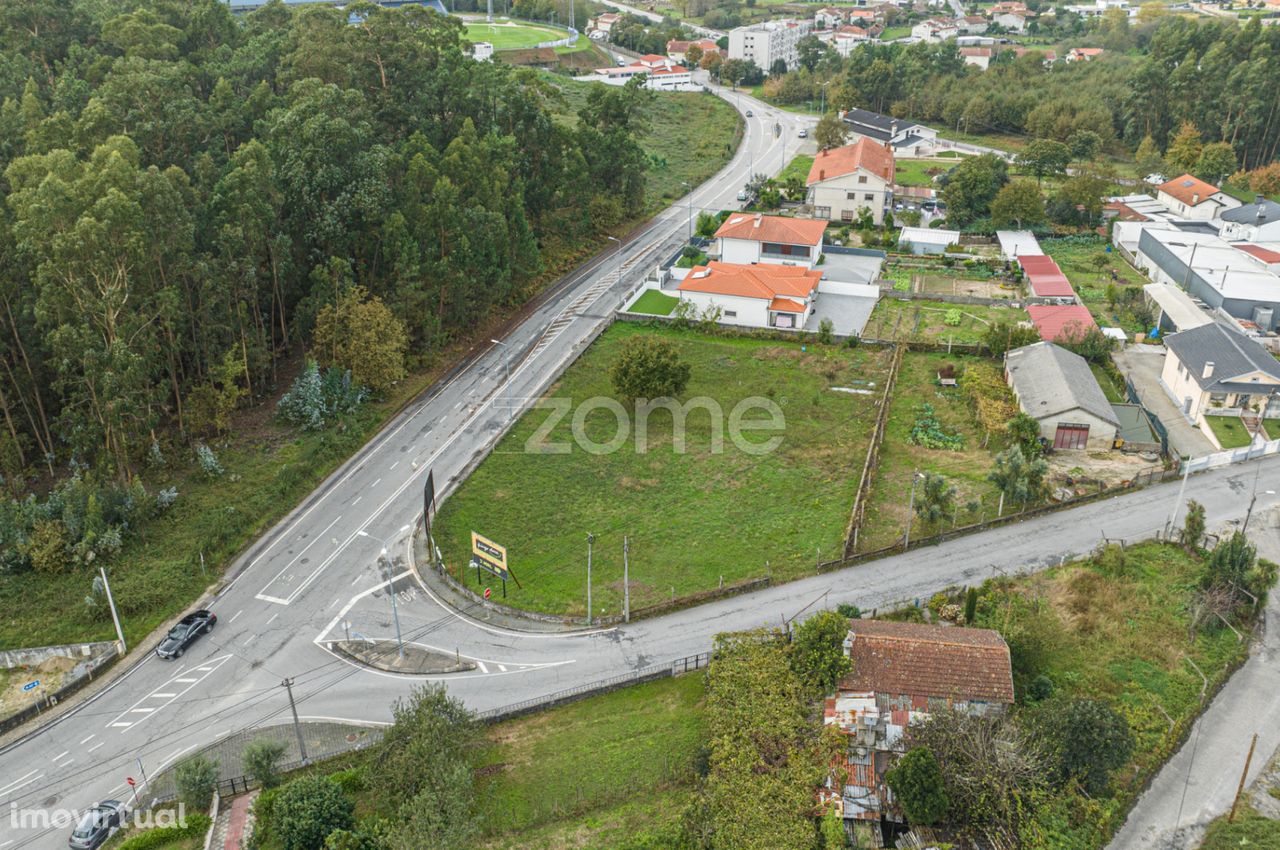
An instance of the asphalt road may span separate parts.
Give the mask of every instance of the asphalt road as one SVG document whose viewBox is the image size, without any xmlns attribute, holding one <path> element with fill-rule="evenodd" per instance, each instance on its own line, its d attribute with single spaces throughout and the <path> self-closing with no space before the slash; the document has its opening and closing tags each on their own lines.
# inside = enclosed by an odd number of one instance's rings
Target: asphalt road
<svg viewBox="0 0 1280 850">
<path fill-rule="evenodd" d="M 221 618 L 217 629 L 174 663 L 146 657 L 108 688 L 54 723 L 0 750 L 0 850 L 65 847 L 67 829 L 14 829 L 13 810 L 83 808 L 104 797 L 126 797 L 125 776 L 138 776 L 137 758 L 151 776 L 192 750 L 235 730 L 287 721 L 289 708 L 282 680 L 290 676 L 301 717 L 385 723 L 394 702 L 422 679 L 363 670 L 333 655 L 323 644 L 350 629 L 377 639 L 393 635 L 385 581 L 374 563 L 384 545 L 397 560 L 406 557 L 409 525 L 420 515 L 422 485 L 428 468 L 444 494 L 477 451 L 498 435 L 513 414 L 508 399 L 534 398 L 616 308 L 639 275 L 683 241 L 688 207 L 680 201 L 616 254 L 606 253 L 511 332 L 409 408 L 233 566 L 234 579 L 211 605 Z M 1089 551 L 1103 535 L 1134 539 L 1163 527 L 1178 492 L 1175 484 L 1130 494 L 852 568 L 614 629 L 579 635 L 529 634 L 498 628 L 440 606 L 404 572 L 396 580 L 404 638 L 477 661 L 476 671 L 442 677 L 451 692 L 477 710 L 493 708 L 706 650 L 717 632 L 774 623 L 810 608 L 847 601 L 868 609 L 928 596 L 942 585 L 977 582 L 995 573 L 1042 568 Z M 750 165 L 757 171 L 776 172 L 795 148 L 801 119 L 742 96 L 741 109 L 753 108 L 746 145 L 725 170 L 693 193 L 693 206 L 730 207 Z M 1187 494 L 1205 503 L 1211 524 L 1243 516 L 1261 462 L 1260 490 L 1280 490 L 1280 463 L 1274 458 L 1191 478 Z M 1276 497 L 1262 495 L 1257 510 L 1268 509 Z M 772 134 L 774 120 L 784 123 L 781 138 Z"/>
<path fill-rule="evenodd" d="M 174 663 L 147 656 L 116 683 L 52 725 L 0 751 L 0 849 L 64 847 L 69 829 L 14 829 L 10 807 L 82 809 L 103 798 L 127 796 L 126 776 L 154 775 L 181 756 L 236 729 L 282 721 L 289 711 L 282 679 L 292 677 L 301 716 L 384 721 L 395 698 L 408 692 L 413 681 L 359 670 L 322 648 L 320 640 L 340 636 L 339 613 L 364 635 L 387 636 L 392 633 L 385 592 L 375 564 L 382 547 L 403 552 L 409 526 L 420 515 L 425 474 L 432 469 L 438 491 L 445 495 L 476 452 L 500 435 L 522 399 L 537 398 L 561 366 L 573 358 L 647 272 L 685 241 L 690 210 L 731 208 L 750 171 L 776 174 L 800 145 L 799 128 L 812 126 L 812 119 L 781 112 L 742 93 L 724 93 L 742 111 L 752 110 L 744 143 L 728 165 L 616 250 L 606 252 L 573 276 L 501 341 L 488 347 L 412 405 L 231 567 L 232 581 L 211 605 L 220 618 L 217 628 Z M 406 628 L 421 642 L 448 647 L 484 662 L 476 674 L 457 680 L 458 693 L 478 708 L 499 706 L 557 689 L 566 681 L 590 681 L 634 662 L 634 655 L 599 652 L 602 647 L 622 645 L 616 634 L 583 640 L 547 640 L 479 628 L 421 600 L 406 606 Z"/>
</svg>

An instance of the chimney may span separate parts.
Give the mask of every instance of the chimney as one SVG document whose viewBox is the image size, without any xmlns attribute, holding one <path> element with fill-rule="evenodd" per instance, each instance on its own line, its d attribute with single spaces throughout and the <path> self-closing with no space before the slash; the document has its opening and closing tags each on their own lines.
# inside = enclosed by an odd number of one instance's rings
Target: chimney
<svg viewBox="0 0 1280 850">
<path fill-rule="evenodd" d="M 757 213 L 754 220 L 753 228 L 758 228 L 761 224 L 762 218 L 762 214 Z"/>
<path fill-rule="evenodd" d="M 820 178 L 819 176 L 820 181 L 825 180 L 825 169 L 821 169 L 823 170 L 820 170 Z"/>
<path fill-rule="evenodd" d="M 1213 376 L 1215 365 L 1213 361 L 1206 361 L 1202 374 L 1202 380 L 1206 380 Z"/>
<path fill-rule="evenodd" d="M 1256 218 L 1256 224 L 1259 226 L 1263 225 L 1266 220 L 1266 210 L 1265 203 L 1266 199 L 1263 195 L 1259 194 L 1255 196 L 1255 203 L 1257 207 Z"/>
<path fill-rule="evenodd" d="M 1193 206 L 1198 205 L 1200 197 L 1198 192 L 1194 193 L 1193 192 L 1191 205 Z"/>
</svg>

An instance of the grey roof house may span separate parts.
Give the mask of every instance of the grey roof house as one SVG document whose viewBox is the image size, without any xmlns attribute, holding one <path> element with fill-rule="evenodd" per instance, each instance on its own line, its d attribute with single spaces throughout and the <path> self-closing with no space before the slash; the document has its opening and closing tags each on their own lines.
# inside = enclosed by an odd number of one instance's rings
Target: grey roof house
<svg viewBox="0 0 1280 850">
<path fill-rule="evenodd" d="M 1259 411 L 1268 406 L 1267 415 L 1274 415 L 1280 408 L 1272 394 L 1280 395 L 1280 363 L 1256 341 L 1213 322 L 1165 337 L 1167 351 L 1161 377 L 1162 383 L 1183 412 L 1192 422 L 1201 423 L 1206 412 Z"/>
<path fill-rule="evenodd" d="M 1058 449 L 1110 449 L 1114 444 L 1120 422 L 1087 363 L 1082 357 L 1051 342 L 1040 342 L 1008 351 L 1005 360 L 1006 379 L 1023 411 L 1039 422 L 1042 437 Z"/>
<path fill-rule="evenodd" d="M 1219 217 L 1223 223 L 1219 234 L 1225 239 L 1253 242 L 1280 242 L 1280 204 L 1259 195 L 1254 202 L 1221 213 Z"/>
<path fill-rule="evenodd" d="M 887 144 L 897 156 L 922 156 L 931 154 L 937 142 L 937 130 L 904 119 L 900 119 L 859 108 L 853 108 L 844 113 L 842 117 L 852 136 L 867 138 L 882 144 Z"/>
</svg>

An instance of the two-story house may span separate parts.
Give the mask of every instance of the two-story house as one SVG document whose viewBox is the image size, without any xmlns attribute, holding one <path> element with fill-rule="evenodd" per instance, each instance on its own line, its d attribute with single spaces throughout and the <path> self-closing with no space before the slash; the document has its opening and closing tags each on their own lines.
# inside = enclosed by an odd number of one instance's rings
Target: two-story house
<svg viewBox="0 0 1280 850">
<path fill-rule="evenodd" d="M 1206 221 L 1219 218 L 1222 213 L 1240 206 L 1240 201 L 1216 187 L 1189 174 L 1184 174 L 1160 185 L 1157 189 L 1157 199 L 1176 215 L 1186 219 Z"/>
<path fill-rule="evenodd" d="M 718 258 L 725 263 L 744 264 L 765 263 L 787 265 L 800 265 L 813 269 L 822 253 L 822 241 L 828 223 L 824 220 L 806 219 L 735 212 L 730 214 L 715 234 Z"/>
<path fill-rule="evenodd" d="M 905 749 L 903 737 L 910 723 L 926 719 L 929 713 L 946 709 L 985 716 L 1004 712 L 1014 699 L 1010 652 L 1003 638 L 993 630 L 858 619 L 852 620 L 844 644 L 853 668 L 838 684 L 836 693 L 824 702 L 824 724 L 837 727 L 848 742 L 840 765 L 846 778 L 843 788 L 830 788 L 827 793 L 855 834 L 877 829 L 883 821 L 904 821 L 883 776 Z M 856 846 L 883 846 L 876 838 Z"/>
<path fill-rule="evenodd" d="M 862 210 L 869 210 L 875 225 L 882 225 L 886 211 L 892 207 L 895 164 L 893 153 L 884 145 L 864 137 L 853 143 L 839 148 L 822 150 L 816 156 L 808 176 L 808 203 L 812 205 L 814 217 L 833 221 L 852 222 L 857 220 Z"/>
<path fill-rule="evenodd" d="M 1230 241 L 1243 241 L 1252 243 L 1265 242 L 1280 242 L 1280 204 L 1258 195 L 1253 203 L 1244 205 L 1221 213 L 1219 217 L 1223 223 L 1220 229 L 1220 237 Z"/>
<path fill-rule="evenodd" d="M 1166 354 L 1160 381 L 1187 418 L 1209 432 L 1203 418 L 1209 410 L 1256 412 L 1269 417 L 1280 413 L 1280 363 L 1258 343 L 1217 323 L 1211 323 L 1169 335 L 1165 338 Z"/>
</svg>

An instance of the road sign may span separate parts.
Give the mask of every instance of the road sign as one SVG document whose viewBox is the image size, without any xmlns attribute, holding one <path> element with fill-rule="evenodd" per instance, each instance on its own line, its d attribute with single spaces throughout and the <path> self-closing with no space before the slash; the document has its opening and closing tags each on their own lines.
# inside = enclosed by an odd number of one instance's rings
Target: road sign
<svg viewBox="0 0 1280 850">
<path fill-rule="evenodd" d="M 135 780 L 132 776 L 126 778 L 126 783 L 131 787 L 135 785 Z"/>
<path fill-rule="evenodd" d="M 40 680 L 34 680 L 27 683 L 22 686 L 22 692 L 28 692 L 34 689 L 40 685 Z"/>
<path fill-rule="evenodd" d="M 502 546 L 472 531 L 471 536 L 473 557 L 472 564 L 478 571 L 482 569 L 505 581 L 510 573 L 507 561 L 507 550 Z"/>
<path fill-rule="evenodd" d="M 491 597 L 491 588 L 487 587 L 484 590 L 484 599 L 489 600 Z"/>
</svg>

